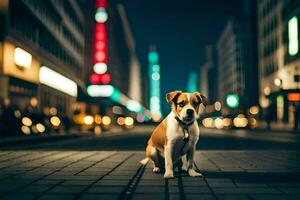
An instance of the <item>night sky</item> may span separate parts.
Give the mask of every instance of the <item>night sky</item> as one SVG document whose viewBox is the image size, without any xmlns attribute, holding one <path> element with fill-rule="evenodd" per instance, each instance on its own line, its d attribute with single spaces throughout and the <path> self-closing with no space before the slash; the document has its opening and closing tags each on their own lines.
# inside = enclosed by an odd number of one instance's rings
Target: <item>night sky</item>
<svg viewBox="0 0 300 200">
<path fill-rule="evenodd" d="M 215 44 L 225 25 L 227 20 L 233 16 L 238 16 L 243 10 L 242 0 L 171 0 L 126 0 L 123 1 L 135 40 L 137 49 L 138 56 L 143 68 L 143 73 L 147 73 L 147 55 L 150 44 L 155 44 L 159 55 L 159 63 L 161 67 L 161 82 L 162 98 L 164 98 L 166 92 L 178 89 L 182 90 L 186 90 L 188 73 L 194 70 L 199 74 L 200 66 L 204 61 L 204 49 L 206 44 Z M 164 112 L 168 107 L 163 101 Z"/>
</svg>

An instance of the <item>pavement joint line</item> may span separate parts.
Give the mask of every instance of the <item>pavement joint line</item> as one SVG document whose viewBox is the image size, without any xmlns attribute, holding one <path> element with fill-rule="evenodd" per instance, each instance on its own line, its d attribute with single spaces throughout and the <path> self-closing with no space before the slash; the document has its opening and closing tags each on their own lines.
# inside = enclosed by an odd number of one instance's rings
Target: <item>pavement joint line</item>
<svg viewBox="0 0 300 200">
<path fill-rule="evenodd" d="M 26 154 L 21 155 L 11 158 L 4 160 L 0 160 L 0 163 L 5 162 L 18 158 L 28 155 L 30 155 L 30 151 L 29 153 L 24 153 Z M 1 169 L 0 168 L 0 170 L 1 170 Z"/>
<path fill-rule="evenodd" d="M 27 172 L 23 172 L 26 173 L 32 171 L 41 167 L 47 164 L 53 162 L 51 161 L 48 162 L 43 164 L 39 166 L 38 166 L 26 171 Z M 41 156 L 40 157 L 29 160 L 26 160 L 25 162 L 21 162 L 18 164 L 21 164 L 36 160 L 37 160 L 44 157 L 45 155 Z M 59 152 L 55 153 L 46 155 L 47 156 L 51 156 L 56 155 L 61 153 Z M 8 167 L 14 166 L 16 164 L 9 166 L 8 166 L 4 168 L 1 168 L 0 170 L 4 169 Z M 54 161 L 60 160 L 61 159 L 58 159 Z M 65 158 L 64 156 L 63 158 Z"/>
<path fill-rule="evenodd" d="M 202 177 L 207 186 L 211 193 L 214 198 L 218 200 L 219 199 L 215 193 L 212 188 L 208 183 L 208 182 L 203 174 Z M 199 170 L 200 174 L 201 172 L 198 167 L 196 163 L 194 161 L 194 165 L 196 168 L 198 172 Z"/>
<path fill-rule="evenodd" d="M 73 162 L 68 164 L 61 168 L 55 170 L 49 174 L 42 176 L 39 178 L 25 185 L 18 187 L 12 191 L 5 193 L 1 195 L 0 194 L 0 198 L 2 196 L 3 197 L 10 194 L 14 193 L 14 191 L 16 191 L 26 187 L 45 178 L 46 177 L 51 175 L 73 164 L 89 157 L 93 156 L 98 153 L 97 152 L 88 156 L 77 160 Z M 77 154 L 77 152 L 75 152 L 73 153 L 65 156 L 55 160 L 56 161 L 61 160 L 69 156 L 71 156 Z M 46 163 L 45 163 L 42 165 L 38 167 L 34 168 L 32 170 L 28 170 L 31 171 L 45 165 L 49 163 L 53 162 L 55 161 L 51 161 Z"/>
<path fill-rule="evenodd" d="M 85 168 L 74 174 L 75 175 L 77 175 L 81 173 L 82 172 L 83 172 L 88 169 L 105 160 L 111 157 L 116 154 L 116 152 L 112 152 L 111 154 L 98 161 L 97 161 L 91 165 Z"/>
<path fill-rule="evenodd" d="M 208 155 L 203 154 L 205 158 L 206 157 L 208 160 L 208 161 L 212 163 L 217 169 L 221 171 L 221 169 L 212 159 L 207 156 Z M 195 167 L 196 165 L 194 161 Z M 197 167 L 197 169 L 198 169 L 198 168 Z"/>
<path fill-rule="evenodd" d="M 178 168 L 178 180 L 177 178 L 178 186 L 180 200 L 185 200 L 186 198 L 185 199 L 185 194 L 182 181 L 181 173 L 179 167 Z"/>
<path fill-rule="evenodd" d="M 39 178 L 25 185 L 21 186 L 17 188 L 12 191 L 5 193 L 2 195 L 0 195 L 0 197 L 3 196 L 1 197 L 8 195 L 12 193 L 14 193 L 14 191 L 16 191 L 26 187 L 33 184 L 34 183 L 40 180 L 41 180 L 46 177 L 53 174 L 54 173 L 60 170 L 55 170 L 49 174 L 42 176 Z M 40 168 L 40 167 L 52 162 L 54 161 L 49 161 L 50 162 L 45 163 L 42 165 L 34 168 L 26 172 L 26 173 L 30 171 L 32 171 L 38 168 Z M 67 155 L 65 156 L 60 158 L 56 160 L 55 161 L 57 161 L 65 158 L 71 155 Z M 72 153 L 74 154 L 70 154 L 72 155 L 76 154 L 76 152 Z"/>
<path fill-rule="evenodd" d="M 134 155 L 133 153 L 131 154 L 124 159 L 124 160 L 119 163 L 105 174 L 101 176 L 101 177 L 97 179 L 89 185 L 83 190 L 75 197 L 74 196 L 74 200 L 80 199 L 84 193 L 97 183 L 106 176 L 108 175 L 124 163 L 126 162 L 124 161 L 126 161 Z M 114 155 L 117 154 L 116 152 Z"/>
<path fill-rule="evenodd" d="M 61 171 L 61 169 L 63 169 L 77 162 L 79 162 L 84 159 L 91 157 L 98 154 L 98 152 L 94 152 L 96 153 L 90 155 L 77 160 L 57 170 L 56 170 L 50 174 L 47 175 L 42 177 L 43 178 L 36 180 L 38 181 L 41 180 L 46 177 L 53 174 L 54 173 L 58 172 L 56 171 Z M 50 187 L 42 193 L 37 195 L 37 196 L 33 198 L 36 199 L 37 199 L 43 195 L 47 192 L 54 188 L 54 187 L 58 186 L 64 182 L 65 182 L 65 180 L 61 180 L 63 181 L 60 181 L 52 187 Z M 102 161 L 112 156 L 110 155 L 101 160 Z M 74 154 L 70 154 L 72 155 L 76 154 L 76 152 L 72 153 Z M 37 181 L 35 181 L 31 183 L 29 184 L 32 184 Z M 62 159 L 65 158 L 64 156 Z"/>
<path fill-rule="evenodd" d="M 32 200 L 34 200 L 38 199 L 43 195 L 57 186 L 58 186 L 65 181 L 62 181 L 64 180 L 60 181 L 52 186 L 48 188 L 48 189 L 39 194 L 38 193 L 35 197 L 34 196 Z"/>
<path fill-rule="evenodd" d="M 146 166 L 145 165 L 141 165 L 137 170 L 136 172 L 125 187 L 123 191 L 121 193 L 118 198 L 119 200 L 126 199 L 126 200 L 131 199 L 143 174 Z"/>
<path fill-rule="evenodd" d="M 169 200 L 170 199 L 169 190 L 169 183 L 168 179 L 165 179 L 165 200 Z"/>
<path fill-rule="evenodd" d="M 0 168 L 0 170 L 2 170 L 6 168 L 8 168 L 12 166 L 19 165 L 17 164 L 22 164 L 37 160 L 43 158 L 45 155 L 38 155 L 37 157 L 24 161 L 20 162 L 16 164 L 17 163 L 7 166 L 6 166 L 2 168 Z M 51 153 L 48 152 L 44 154 L 46 154 L 46 156 L 50 156 L 61 153 L 59 152 L 57 152 Z M 8 160 L 9 161 L 12 159 Z M 27 153 L 26 155 L 28 155 Z M 22 157 L 21 155 L 20 157 Z"/>
</svg>

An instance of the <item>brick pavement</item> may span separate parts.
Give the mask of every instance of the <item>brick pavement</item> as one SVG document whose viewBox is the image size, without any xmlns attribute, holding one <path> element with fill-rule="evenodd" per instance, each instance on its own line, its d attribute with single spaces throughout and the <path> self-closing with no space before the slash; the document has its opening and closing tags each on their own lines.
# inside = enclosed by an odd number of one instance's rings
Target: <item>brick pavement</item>
<svg viewBox="0 0 300 200">
<path fill-rule="evenodd" d="M 203 174 L 205 178 L 192 178 L 183 173 L 176 173 L 176 179 L 164 180 L 162 174 L 153 174 L 151 170 L 151 163 L 144 167 L 137 162 L 145 156 L 141 150 L 136 152 L 130 151 L 0 151 L 0 199 L 102 199 L 149 199 L 153 200 L 166 199 L 237 199 L 241 200 L 246 199 L 300 199 L 300 156 L 300 152 L 294 151 L 197 151 L 195 165 Z"/>
</svg>

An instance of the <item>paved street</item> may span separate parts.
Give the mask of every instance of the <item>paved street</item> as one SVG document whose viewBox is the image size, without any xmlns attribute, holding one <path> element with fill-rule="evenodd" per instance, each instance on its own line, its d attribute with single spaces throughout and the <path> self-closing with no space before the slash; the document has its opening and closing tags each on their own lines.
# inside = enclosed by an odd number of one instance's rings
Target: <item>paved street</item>
<svg viewBox="0 0 300 200">
<path fill-rule="evenodd" d="M 189 178 L 186 173 L 175 173 L 176 178 L 167 181 L 163 179 L 163 174 L 152 174 L 150 162 L 146 167 L 141 166 L 138 161 L 144 157 L 143 149 L 149 133 L 125 132 L 119 134 L 96 137 L 87 137 L 73 138 L 62 141 L 55 141 L 38 144 L 32 144 L 3 148 L 0 152 L 0 199 L 158 199 L 274 199 L 300 199 L 300 157 L 298 136 L 286 134 L 274 134 L 268 138 L 266 133 L 251 133 L 236 131 L 225 132 L 202 130 L 203 135 L 197 152 L 195 164 L 197 169 L 205 176 L 201 178 Z"/>
</svg>

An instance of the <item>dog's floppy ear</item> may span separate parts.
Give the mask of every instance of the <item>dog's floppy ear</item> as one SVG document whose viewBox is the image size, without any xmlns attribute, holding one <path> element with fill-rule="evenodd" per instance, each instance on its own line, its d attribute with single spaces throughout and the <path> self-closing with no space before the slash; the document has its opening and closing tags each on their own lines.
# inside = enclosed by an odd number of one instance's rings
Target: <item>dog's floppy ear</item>
<svg viewBox="0 0 300 200">
<path fill-rule="evenodd" d="M 166 101 L 169 103 L 175 99 L 175 97 L 179 96 L 179 95 L 183 92 L 178 90 L 176 91 L 175 91 L 167 93 L 166 97 Z"/>
<path fill-rule="evenodd" d="M 199 99 L 204 106 L 207 106 L 207 99 L 204 95 L 199 92 L 195 92 L 194 94 L 198 97 L 196 98 L 200 98 Z"/>
</svg>

